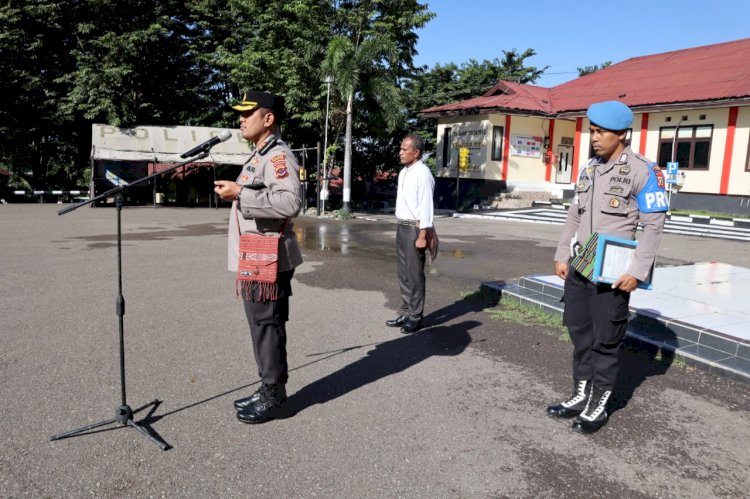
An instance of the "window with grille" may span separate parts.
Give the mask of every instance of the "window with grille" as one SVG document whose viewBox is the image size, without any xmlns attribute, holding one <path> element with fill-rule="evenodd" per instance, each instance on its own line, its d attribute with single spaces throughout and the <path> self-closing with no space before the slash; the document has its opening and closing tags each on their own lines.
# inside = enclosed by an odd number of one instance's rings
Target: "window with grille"
<svg viewBox="0 0 750 499">
<path fill-rule="evenodd" d="M 673 160 L 679 163 L 679 169 L 707 170 L 709 165 L 710 150 L 714 125 L 688 125 L 677 128 L 673 127 L 664 127 L 660 128 L 658 163 L 661 167 L 666 167 L 666 163 Z M 673 154 L 673 144 L 675 149 Z"/>
<path fill-rule="evenodd" d="M 449 166 L 451 155 L 451 127 L 445 127 L 443 135 L 443 150 L 442 148 L 443 166 L 444 168 L 448 168 Z"/>
<path fill-rule="evenodd" d="M 504 131 L 504 127 L 500 126 L 493 126 L 492 133 L 492 147 L 491 160 L 496 161 L 501 161 L 503 158 L 502 151 Z"/>
</svg>

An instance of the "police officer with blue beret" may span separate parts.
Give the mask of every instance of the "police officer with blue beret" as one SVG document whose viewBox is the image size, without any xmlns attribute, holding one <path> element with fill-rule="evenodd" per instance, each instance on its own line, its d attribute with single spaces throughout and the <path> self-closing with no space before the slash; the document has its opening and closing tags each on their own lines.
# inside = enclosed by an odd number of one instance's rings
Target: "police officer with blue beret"
<svg viewBox="0 0 750 499">
<path fill-rule="evenodd" d="M 624 142 L 634 115 L 629 107 L 617 100 L 592 104 L 587 111 L 590 127 L 591 142 L 595 155 L 581 171 L 575 187 L 575 197 L 570 207 L 554 258 L 556 274 L 564 281 L 564 322 L 568 329 L 574 348 L 572 365 L 574 384 L 572 396 L 561 403 L 547 407 L 547 414 L 556 418 L 574 417 L 572 429 L 585 434 L 597 432 L 608 420 L 607 405 L 618 374 L 620 345 L 625 335 L 628 320 L 630 295 L 639 283 L 647 279 L 654 263 L 668 208 L 663 174 L 656 164 L 633 152 Z M 592 282 L 568 264 L 576 248 L 580 248 L 593 233 L 633 240 L 639 224 L 642 229 L 632 262 L 627 270 L 613 284 Z"/>
</svg>

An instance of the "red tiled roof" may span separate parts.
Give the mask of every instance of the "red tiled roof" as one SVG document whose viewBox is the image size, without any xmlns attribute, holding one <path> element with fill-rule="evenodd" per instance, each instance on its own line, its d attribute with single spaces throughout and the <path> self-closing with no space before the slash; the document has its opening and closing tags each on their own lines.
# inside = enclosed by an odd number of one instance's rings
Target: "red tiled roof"
<svg viewBox="0 0 750 499">
<path fill-rule="evenodd" d="M 539 113 L 548 113 L 552 112 L 550 105 L 550 89 L 546 88 L 505 81 L 500 81 L 482 96 L 459 102 L 438 106 L 423 110 L 422 113 L 440 113 L 454 111 L 476 110 L 476 114 L 489 110 L 521 110 Z"/>
<path fill-rule="evenodd" d="M 441 114 L 445 113 L 504 109 L 537 113 L 555 114 L 585 110 L 591 103 L 613 99 L 620 100 L 632 107 L 645 107 L 657 105 L 745 98 L 750 98 L 750 38 L 735 41 L 633 58 L 549 89 L 506 82 L 500 82 L 484 96 L 461 102 L 425 109 L 423 114 Z M 507 87 L 510 91 L 500 95 L 490 95 L 500 92 Z"/>
</svg>

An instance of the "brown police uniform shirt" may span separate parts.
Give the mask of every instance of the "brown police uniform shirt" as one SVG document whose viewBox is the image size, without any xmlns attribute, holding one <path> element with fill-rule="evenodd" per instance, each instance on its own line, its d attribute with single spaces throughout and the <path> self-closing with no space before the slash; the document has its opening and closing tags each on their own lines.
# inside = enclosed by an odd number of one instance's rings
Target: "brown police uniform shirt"
<svg viewBox="0 0 750 499">
<path fill-rule="evenodd" d="M 554 261 L 567 263 L 571 255 L 572 244 L 576 241 L 582 243 L 594 232 L 630 240 L 635 239 L 636 228 L 639 223 L 644 230 L 639 236 L 634 259 L 626 273 L 642 281 L 646 279 L 654 261 L 661 236 L 666 215 L 665 211 L 647 213 L 640 211 L 637 199 L 649 179 L 649 172 L 652 167 L 645 158 L 634 153 L 628 146 L 618 157 L 603 163 L 600 158 L 592 158 L 580 173 L 578 182 L 575 187 L 576 196 L 568 211 L 567 219 L 560 238 Z"/>
<path fill-rule="evenodd" d="M 233 202 L 229 220 L 228 238 L 228 269 L 233 272 L 237 271 L 239 252 L 239 240 L 238 221 L 242 233 L 278 233 L 287 219 L 279 251 L 279 271 L 291 270 L 301 264 L 303 260 L 291 219 L 298 215 L 302 207 L 301 184 L 299 178 L 299 166 L 289 147 L 280 139 L 271 135 L 255 150 L 245 164 L 236 181 L 244 187 L 263 183 L 266 187 L 257 190 L 243 187 L 238 196 L 237 200 Z"/>
</svg>

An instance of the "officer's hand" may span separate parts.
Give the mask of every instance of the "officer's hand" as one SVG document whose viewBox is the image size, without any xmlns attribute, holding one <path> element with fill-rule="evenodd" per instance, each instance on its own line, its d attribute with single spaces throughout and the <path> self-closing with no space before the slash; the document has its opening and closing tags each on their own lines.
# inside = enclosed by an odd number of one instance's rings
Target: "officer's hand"
<svg viewBox="0 0 750 499">
<path fill-rule="evenodd" d="M 427 248 L 427 241 L 426 237 L 418 237 L 415 243 L 415 247 L 420 250 Z"/>
<path fill-rule="evenodd" d="M 619 279 L 612 284 L 612 289 L 619 289 L 622 291 L 629 293 L 633 292 L 637 288 L 638 280 L 634 277 L 628 274 L 623 274 Z"/>
<path fill-rule="evenodd" d="M 220 196 L 222 200 L 228 201 L 232 201 L 236 199 L 242 187 L 236 182 L 221 180 L 219 180 L 214 182 L 215 185 L 214 192 Z"/>
<path fill-rule="evenodd" d="M 555 274 L 563 280 L 566 280 L 568 273 L 568 267 L 567 263 L 559 262 L 555 262 Z"/>
</svg>

